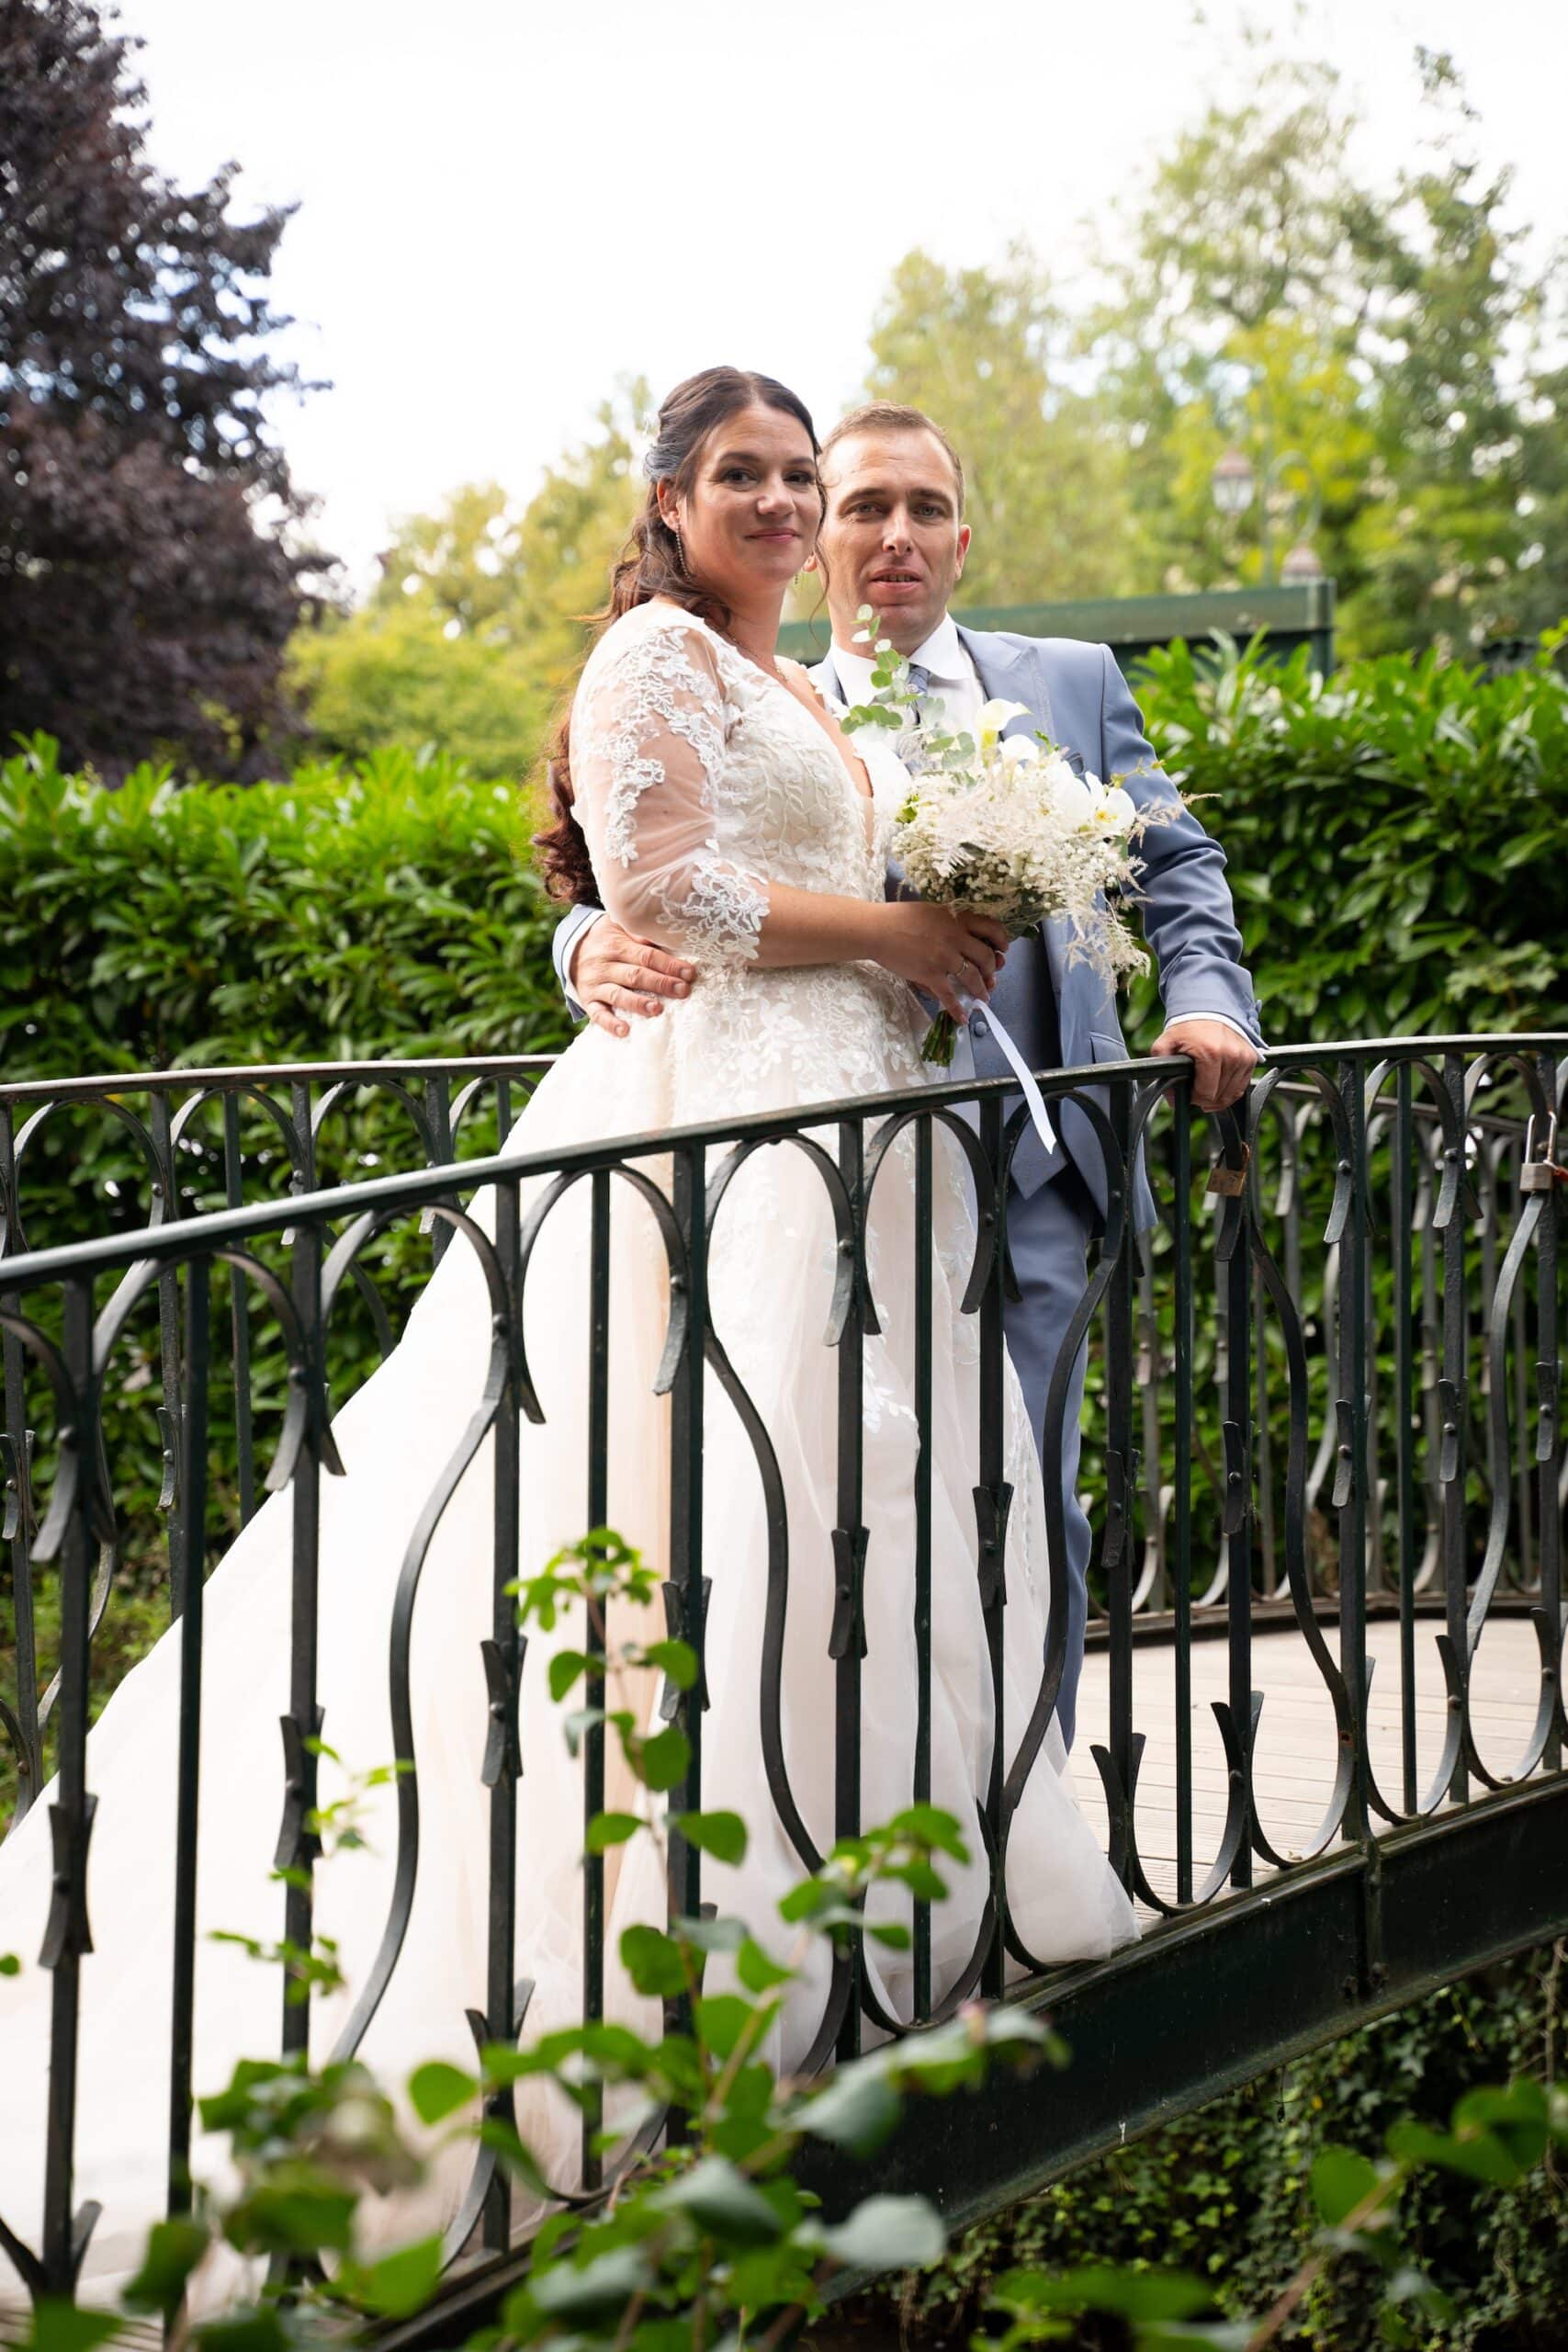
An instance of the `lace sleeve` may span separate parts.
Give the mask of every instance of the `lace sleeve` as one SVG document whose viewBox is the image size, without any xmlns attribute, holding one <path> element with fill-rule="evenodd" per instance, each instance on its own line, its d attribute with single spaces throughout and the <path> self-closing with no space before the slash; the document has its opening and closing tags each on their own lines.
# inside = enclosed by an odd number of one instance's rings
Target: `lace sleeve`
<svg viewBox="0 0 1568 2352">
<path fill-rule="evenodd" d="M 620 639 L 606 638 L 585 673 L 572 714 L 570 752 L 576 814 L 584 831 L 605 909 L 627 932 L 701 963 L 753 960 L 769 901 L 764 879 L 721 855 L 716 837 L 715 780 L 726 749 L 726 707 L 714 646 L 702 631 L 676 616 L 669 627 L 640 620 Z"/>
</svg>

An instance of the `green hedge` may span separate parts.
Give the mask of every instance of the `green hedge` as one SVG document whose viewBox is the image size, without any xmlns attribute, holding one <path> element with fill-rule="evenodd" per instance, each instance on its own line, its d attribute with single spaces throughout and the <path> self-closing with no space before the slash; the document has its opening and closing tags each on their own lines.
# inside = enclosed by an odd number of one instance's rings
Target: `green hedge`
<svg viewBox="0 0 1568 2352">
<path fill-rule="evenodd" d="M 1136 682 L 1152 740 L 1186 791 L 1202 796 L 1196 812 L 1223 842 L 1269 1036 L 1278 1043 L 1416 1032 L 1509 1030 L 1568 1024 L 1568 684 L 1551 639 L 1532 666 L 1495 677 L 1429 656 L 1365 660 L 1317 680 L 1303 650 L 1280 667 L 1249 651 L 1174 646 L 1151 656 Z"/>
<path fill-rule="evenodd" d="M 167 773 L 141 768 L 114 794 L 60 771 L 44 739 L 0 764 L 0 1070 L 8 1080 L 185 1062 L 554 1047 L 568 1032 L 547 954 L 554 915 L 531 866 L 529 803 L 448 760 L 387 752 L 349 768 L 327 762 L 257 787 L 177 789 Z M 1492 679 L 1461 666 L 1389 656 L 1314 679 L 1303 653 L 1278 668 L 1256 652 L 1177 646 L 1153 655 L 1137 681 L 1153 740 L 1224 844 L 1269 1033 L 1280 1040 L 1438 1028 L 1516 1028 L 1568 1023 L 1561 943 L 1568 929 L 1568 683 L 1546 649 L 1535 666 Z"/>
<path fill-rule="evenodd" d="M 61 772 L 46 738 L 0 764 L 0 1069 L 6 1080 L 227 1061 L 553 1049 L 569 1030 L 547 956 L 556 915 L 531 865 L 529 806 L 513 787 L 477 778 L 451 761 L 388 752 L 352 766 L 306 765 L 283 783 L 178 789 L 166 770 L 138 768 L 117 792 Z"/>
</svg>

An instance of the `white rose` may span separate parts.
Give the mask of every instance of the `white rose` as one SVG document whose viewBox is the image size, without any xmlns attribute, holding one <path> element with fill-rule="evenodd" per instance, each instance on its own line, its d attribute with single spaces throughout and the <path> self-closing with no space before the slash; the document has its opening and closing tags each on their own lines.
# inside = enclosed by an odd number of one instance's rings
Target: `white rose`
<svg viewBox="0 0 1568 2352">
<path fill-rule="evenodd" d="M 1035 739 L 1026 736 L 1013 736 L 1000 742 L 998 748 L 1000 758 L 1010 770 L 1021 765 L 1036 763 L 1043 756 L 1042 748 Z"/>
</svg>

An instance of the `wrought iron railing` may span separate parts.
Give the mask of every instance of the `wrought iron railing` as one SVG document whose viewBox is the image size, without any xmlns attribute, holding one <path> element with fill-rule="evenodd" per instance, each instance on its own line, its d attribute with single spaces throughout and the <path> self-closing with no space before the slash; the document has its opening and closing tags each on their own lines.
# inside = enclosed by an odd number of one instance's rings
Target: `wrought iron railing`
<svg viewBox="0 0 1568 2352">
<path fill-rule="evenodd" d="M 705 1307 L 708 1251 L 737 1172 L 769 1145 L 805 1146 L 837 1233 L 838 1268 L 825 1362 L 837 1386 L 839 1600 L 829 1645 L 837 1727 L 835 1821 L 858 1819 L 863 1534 L 862 1463 L 868 1222 L 877 1184 L 912 1180 L 918 1208 L 916 1393 L 922 1463 L 930 1445 L 930 1198 L 944 1154 L 966 1167 L 979 1214 L 964 1306 L 977 1320 L 982 1402 L 974 1562 L 998 1678 L 1006 1500 L 1001 1426 L 1007 1165 L 1021 1125 L 1000 1083 L 953 1085 L 557 1153 L 452 1162 L 458 1137 L 502 1135 L 543 1064 L 527 1059 L 181 1073 L 0 1091 L 0 1169 L 8 1249 L 1 1269 L 12 1647 L 0 1724 L 18 1820 L 51 1771 L 55 1877 L 41 1964 L 53 1973 L 53 2041 L 41 2243 L 0 2242 L 35 2291 L 67 2292 L 82 2256 L 72 2155 L 79 2005 L 90 1962 L 91 1717 L 106 1688 L 105 1645 L 127 1586 L 165 1589 L 186 1658 L 175 1839 L 181 1858 L 167 1966 L 174 2033 L 166 2155 L 172 2203 L 188 2195 L 202 1592 L 206 1573 L 265 1485 L 294 1489 L 293 1668 L 281 1849 L 293 1871 L 279 1925 L 297 1949 L 311 1941 L 315 1560 L 321 1483 L 336 1467 L 330 1417 L 395 1338 L 396 1320 L 443 1245 L 474 1250 L 491 1294 L 494 1346 L 470 1428 L 493 1434 L 494 1617 L 485 1653 L 491 1738 L 473 1801 L 490 1819 L 491 1947 L 481 2027 L 496 2041 L 516 2033 L 517 1838 L 527 1806 L 513 1728 L 520 1653 L 508 1581 L 532 1560 L 517 1473 L 519 1421 L 545 1419 L 522 1340 L 530 1274 L 563 1201 L 581 1183 L 592 1197 L 581 1303 L 590 1331 L 591 1451 L 581 1468 L 585 1526 L 604 1519 L 615 1436 L 605 1417 L 610 1232 L 624 1202 L 653 1215 L 669 1272 L 669 1580 L 676 1620 L 700 1645 L 705 1606 L 704 1421 L 720 1391 L 743 1422 L 765 1488 L 772 1446 Z M 1097 1529 L 1091 1583 L 1109 1680 L 1104 1737 L 1095 1744 L 1111 1861 L 1147 1915 L 1183 1926 L 1271 1872 L 1277 1884 L 1346 1853 L 1375 1884 L 1381 1849 L 1521 1785 L 1562 1787 L 1562 1454 L 1557 1370 L 1562 1272 L 1556 1138 L 1568 1036 L 1338 1044 L 1278 1052 L 1241 1115 L 1195 1122 L 1184 1062 L 1145 1061 L 1051 1074 L 1043 1091 L 1080 1105 L 1103 1159 L 1108 1210 L 1072 1329 L 1092 1355 L 1083 1487 Z M 1010 1825 L 1039 1754 L 1066 1664 L 1062 1495 L 1046 1478 L 1052 1625 L 1026 1721 L 1001 1724 L 983 1820 L 995 1894 L 947 2006 L 1032 1963 L 1002 1899 Z M 1304 1645 L 1332 1717 L 1327 1799 L 1311 1836 L 1279 1838 L 1259 1776 L 1258 1645 L 1283 1624 Z M 127 1229 L 39 1248 L 29 1183 L 69 1222 L 44 1139 L 89 1114 L 124 1134 L 141 1189 L 111 1176 Z M 1139 1769 L 1149 1723 L 1138 1661 L 1144 1626 L 1174 1652 L 1170 1871 L 1148 1860 Z M 1534 1628 L 1528 1730 L 1506 1756 L 1474 1701 L 1481 1636 L 1510 1610 Z M 324 1136 L 366 1099 L 393 1102 L 423 1166 L 321 1190 Z M 1205 1849 L 1191 1707 L 1194 1639 L 1213 1629 L 1226 1641 L 1223 1808 Z M 807 1861 L 777 1722 L 776 1638 L 748 1810 L 772 1806 Z M 844 2053 L 886 2024 L 852 1955 L 834 1968 L 816 2050 Z M 1390 1773 L 1370 1717 L 1369 1626 L 1381 1610 L 1397 1623 L 1397 1761 Z M 875 1567 L 907 1590 L 929 1702 L 931 1526 L 918 1468 L 913 1555 Z M 513 2230 L 506 2179 L 481 2153 L 451 2239 L 502 2249 Z M 1435 1724 L 1418 1692 L 1416 1625 L 1431 1611 L 1446 1695 Z M 386 1925 L 378 1984 L 394 1967 L 416 1864 L 414 1841 Z M 916 1916 L 915 2025 L 934 2016 L 927 1909 Z M 1129 1216 L 1138 1154 L 1154 1179 L 1161 1222 L 1140 1239 Z M 701 1689 L 677 1703 L 694 1748 L 684 1804 L 701 1800 Z M 1065 1358 L 1046 1404 L 1045 1459 L 1058 1455 L 1070 1383 Z M 787 1529 L 771 1510 L 764 1573 L 784 1609 Z M 681 1853 L 673 1890 L 689 1912 L 703 1899 L 701 1856 Z M 603 1788 L 603 1727 L 582 1739 L 584 1803 Z M 350 1126 L 345 1150 L 387 1159 L 387 1129 Z M 494 1188 L 492 1233 L 463 1214 L 475 1187 Z M 283 2048 L 306 2047 L 309 2007 L 285 2008 Z M 602 1922 L 602 1860 L 588 1861 L 588 1920 Z M 602 1983 L 602 1952 L 586 1948 L 584 1999 Z M 212 1313 L 216 1283 L 229 1287 L 226 1331 Z"/>
</svg>

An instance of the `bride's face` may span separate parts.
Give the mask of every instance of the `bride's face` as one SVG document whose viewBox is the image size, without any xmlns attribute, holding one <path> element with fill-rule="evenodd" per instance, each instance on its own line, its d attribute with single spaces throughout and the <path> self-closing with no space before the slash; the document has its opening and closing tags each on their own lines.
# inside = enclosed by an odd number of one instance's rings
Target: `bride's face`
<svg viewBox="0 0 1568 2352">
<path fill-rule="evenodd" d="M 715 428 L 700 450 L 693 480 L 685 494 L 677 493 L 671 482 L 658 486 L 661 512 L 682 537 L 687 571 L 727 603 L 747 605 L 761 592 L 784 589 L 813 552 L 823 509 L 816 459 L 808 435 L 792 415 L 758 403 L 739 410 Z"/>
</svg>

